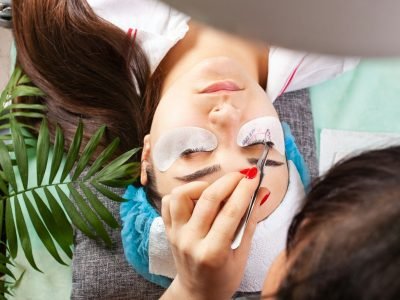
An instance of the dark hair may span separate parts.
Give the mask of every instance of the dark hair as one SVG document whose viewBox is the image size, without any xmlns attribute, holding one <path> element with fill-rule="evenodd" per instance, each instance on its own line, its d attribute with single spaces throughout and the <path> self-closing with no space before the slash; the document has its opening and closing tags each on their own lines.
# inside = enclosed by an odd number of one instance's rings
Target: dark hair
<svg viewBox="0 0 400 300">
<path fill-rule="evenodd" d="M 106 139 L 103 145 L 110 142 L 116 137 L 121 138 L 120 153 L 142 145 L 144 136 L 149 130 L 157 99 L 153 94 L 158 92 L 158 85 L 151 80 L 149 64 L 139 45 L 135 43 L 119 28 L 97 16 L 85 0 L 13 0 L 13 30 L 17 51 L 17 62 L 31 79 L 47 96 L 34 99 L 19 99 L 25 102 L 38 102 L 47 105 L 47 116 L 51 130 L 54 134 L 55 125 L 59 124 L 65 132 L 67 144 L 71 141 L 79 120 L 83 121 L 85 128 L 84 139 L 88 140 L 101 125 L 107 125 Z"/>
<path fill-rule="evenodd" d="M 161 72 L 157 72 L 151 77 L 148 61 L 139 44 L 132 41 L 128 35 L 116 26 L 97 16 L 85 0 L 13 0 L 13 30 L 17 51 L 17 62 L 35 85 L 45 93 L 45 97 L 30 98 L 26 97 L 17 101 L 27 103 L 41 103 L 46 105 L 48 122 L 53 138 L 57 124 L 63 129 L 66 139 L 65 148 L 69 147 L 80 119 L 84 124 L 84 144 L 99 127 L 105 124 L 107 128 L 105 139 L 101 142 L 103 148 L 116 137 L 120 138 L 119 153 L 142 146 L 144 135 L 149 132 L 154 113 L 160 97 Z M 151 181 L 147 187 L 153 204 L 159 198 L 155 181 Z M 39 123 L 31 119 L 29 123 L 38 129 Z M 140 152 L 134 159 L 139 160 Z"/>
<path fill-rule="evenodd" d="M 400 146 L 369 152 L 340 163 L 331 169 L 325 176 L 314 183 L 301 210 L 295 217 L 289 230 L 287 249 L 289 268 L 277 294 L 277 299 L 399 299 L 400 293 Z"/>
</svg>

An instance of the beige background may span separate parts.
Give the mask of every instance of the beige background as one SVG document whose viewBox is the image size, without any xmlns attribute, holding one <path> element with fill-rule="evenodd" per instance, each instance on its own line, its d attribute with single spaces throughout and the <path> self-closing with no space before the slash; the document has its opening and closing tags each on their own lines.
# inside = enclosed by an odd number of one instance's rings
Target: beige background
<svg viewBox="0 0 400 300">
<path fill-rule="evenodd" d="M 8 81 L 10 68 L 10 53 L 12 37 L 11 30 L 9 29 L 5 29 L 0 27 L 0 91 L 2 91 Z"/>
</svg>

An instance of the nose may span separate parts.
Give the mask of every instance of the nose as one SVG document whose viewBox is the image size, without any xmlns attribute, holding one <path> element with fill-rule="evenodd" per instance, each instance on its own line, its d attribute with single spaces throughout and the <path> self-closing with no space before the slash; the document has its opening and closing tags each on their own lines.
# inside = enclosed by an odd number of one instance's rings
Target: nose
<svg viewBox="0 0 400 300">
<path fill-rule="evenodd" d="M 219 128 L 230 129 L 228 128 L 234 129 L 240 122 L 241 115 L 241 111 L 231 103 L 225 101 L 215 105 L 212 109 L 209 114 L 209 119 L 212 125 Z"/>
</svg>

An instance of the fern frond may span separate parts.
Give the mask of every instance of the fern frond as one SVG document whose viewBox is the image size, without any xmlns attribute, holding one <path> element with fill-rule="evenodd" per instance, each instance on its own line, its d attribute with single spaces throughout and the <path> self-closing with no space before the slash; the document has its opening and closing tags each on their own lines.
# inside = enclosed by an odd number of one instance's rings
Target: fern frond
<svg viewBox="0 0 400 300">
<path fill-rule="evenodd" d="M 107 187 L 124 186 L 133 182 L 138 175 L 139 163 L 129 162 L 139 149 L 134 149 L 123 154 L 116 159 L 110 162 L 119 146 L 119 139 L 116 139 L 95 158 L 106 130 L 105 126 L 100 127 L 86 145 L 82 145 L 84 128 L 80 121 L 67 153 L 64 152 L 64 135 L 60 127 L 56 127 L 54 145 L 50 144 L 50 136 L 47 121 L 44 117 L 47 107 L 37 104 L 11 103 L 16 97 L 31 96 L 45 96 L 41 90 L 31 85 L 29 78 L 19 68 L 15 68 L 14 72 L 4 91 L 0 94 L 0 121 L 6 122 L 0 125 L 0 130 L 10 130 L 7 134 L 0 136 L 0 190 L 3 194 L 0 198 L 4 205 L 0 210 L 0 221 L 5 220 L 5 231 L 8 245 L 7 252 L 11 258 L 15 258 L 21 248 L 32 267 L 41 272 L 35 260 L 28 226 L 32 225 L 35 232 L 51 256 L 61 264 L 65 264 L 62 253 L 72 258 L 73 226 L 90 238 L 103 241 L 107 245 L 111 245 L 112 241 L 107 231 L 108 228 L 119 228 L 118 222 L 99 199 L 98 193 L 113 201 L 120 202 L 126 201 Z M 29 125 L 20 123 L 18 117 L 41 118 L 42 121 L 37 139 L 30 134 L 26 128 L 34 129 Z M 14 279 L 6 264 L 2 265 L 8 259 L 0 254 L 0 271 Z M 29 171 L 30 167 L 36 167 L 36 172 Z M 0 236 L 2 230 L 0 224 Z M 95 162 L 90 166 L 91 161 Z"/>
<path fill-rule="evenodd" d="M 66 161 L 63 168 L 61 177 L 61 181 L 64 181 L 67 176 L 68 176 L 74 165 L 77 160 L 83 135 L 83 125 L 80 121 L 76 131 L 67 154 Z"/>
<path fill-rule="evenodd" d="M 24 187 L 26 190 L 28 183 L 28 155 L 26 145 L 19 126 L 15 121 L 12 121 L 11 126 L 12 139 L 14 147 L 14 152 L 21 180 Z"/>
<path fill-rule="evenodd" d="M 45 118 L 42 122 L 39 132 L 39 135 L 37 143 L 36 164 L 37 168 L 37 183 L 40 185 L 42 182 L 43 178 L 45 174 L 48 158 L 50 145 L 50 141 L 49 132 L 46 119 Z"/>
<path fill-rule="evenodd" d="M 56 129 L 55 140 L 53 150 L 53 157 L 52 157 L 50 174 L 49 183 L 53 183 L 54 180 L 62 161 L 64 154 L 64 136 L 59 126 L 57 125 Z"/>
</svg>

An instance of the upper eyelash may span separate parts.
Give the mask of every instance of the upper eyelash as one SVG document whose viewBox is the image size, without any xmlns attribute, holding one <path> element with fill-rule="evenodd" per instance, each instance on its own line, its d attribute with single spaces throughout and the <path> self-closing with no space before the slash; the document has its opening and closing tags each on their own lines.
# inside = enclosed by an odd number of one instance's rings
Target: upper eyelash
<svg viewBox="0 0 400 300">
<path fill-rule="evenodd" d="M 247 146 L 245 147 L 254 145 L 259 144 L 263 144 L 266 142 L 263 140 L 253 140 L 255 141 L 251 141 L 251 143 L 250 143 L 244 146 Z"/>
<path fill-rule="evenodd" d="M 181 157 L 197 152 L 205 152 L 205 150 L 201 148 L 188 148 L 190 149 L 185 149 L 180 155 Z"/>
</svg>

